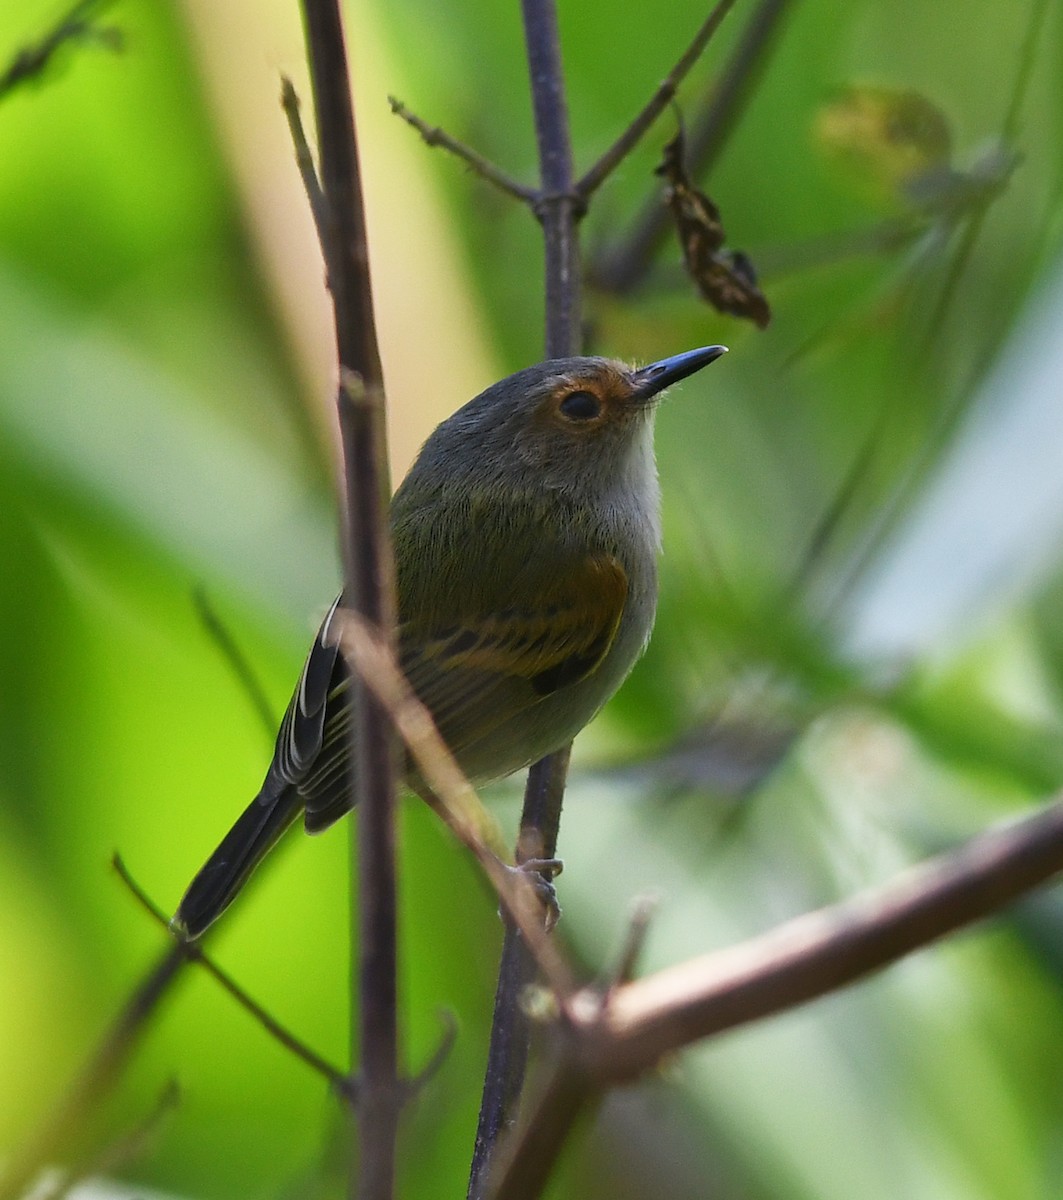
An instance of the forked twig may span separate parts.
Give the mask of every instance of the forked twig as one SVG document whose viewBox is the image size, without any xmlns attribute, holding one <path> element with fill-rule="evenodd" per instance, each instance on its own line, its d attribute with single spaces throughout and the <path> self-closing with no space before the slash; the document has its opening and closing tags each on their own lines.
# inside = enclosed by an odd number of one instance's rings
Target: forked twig
<svg viewBox="0 0 1063 1200">
<path fill-rule="evenodd" d="M 677 1050 L 701 1039 L 778 1013 L 845 986 L 954 931 L 995 912 L 1063 870 L 1063 798 L 1017 822 L 978 834 L 959 848 L 919 864 L 881 886 L 827 908 L 801 916 L 741 944 L 695 958 L 620 987 L 606 996 L 592 988 L 572 998 L 569 1023 L 559 1028 L 558 1061 L 544 1091 L 507 1148 L 491 1195 L 513 1200 L 536 1200 L 579 1116 L 603 1089 L 632 1081 Z"/>
<path fill-rule="evenodd" d="M 571 198 L 576 201 L 581 214 L 591 196 L 634 148 L 674 97 L 680 85 L 697 61 L 736 0 L 718 0 L 717 4 L 674 66 L 636 117 L 599 159 L 571 188 Z M 538 189 L 524 185 L 475 150 L 440 127 L 430 125 L 394 96 L 388 96 L 392 111 L 416 130 L 429 147 L 441 147 L 462 161 L 477 175 L 511 197 L 538 210 L 544 200 L 556 195 L 545 183 Z"/>
<path fill-rule="evenodd" d="M 312 1069 L 326 1079 L 339 1095 L 349 1102 L 354 1100 L 351 1081 L 345 1072 L 329 1063 L 279 1022 L 253 998 L 203 950 L 201 941 L 186 942 L 187 958 L 203 968 L 269 1035 Z M 170 929 L 170 921 L 135 880 L 118 854 L 111 859 L 114 870 L 140 906 L 165 929 Z"/>
</svg>

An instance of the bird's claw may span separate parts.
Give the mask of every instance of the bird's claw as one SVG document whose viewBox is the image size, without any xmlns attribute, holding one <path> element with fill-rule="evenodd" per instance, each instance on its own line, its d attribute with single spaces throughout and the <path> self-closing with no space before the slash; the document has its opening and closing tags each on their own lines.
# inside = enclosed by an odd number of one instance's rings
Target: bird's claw
<svg viewBox="0 0 1063 1200">
<path fill-rule="evenodd" d="M 551 932 L 560 918 L 562 911 L 552 879 L 562 872 L 564 864 L 560 858 L 531 858 L 523 861 L 514 866 L 506 865 L 506 869 L 526 879 L 532 885 L 536 897 L 542 907 L 546 932 Z"/>
</svg>

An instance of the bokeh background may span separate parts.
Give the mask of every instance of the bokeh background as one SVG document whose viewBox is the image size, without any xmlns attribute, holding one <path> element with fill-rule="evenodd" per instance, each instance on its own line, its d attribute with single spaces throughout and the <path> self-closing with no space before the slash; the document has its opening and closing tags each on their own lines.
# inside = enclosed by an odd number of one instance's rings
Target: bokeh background
<svg viewBox="0 0 1063 1200">
<path fill-rule="evenodd" d="M 743 113 L 705 183 L 732 239 L 758 265 L 776 316 L 766 333 L 706 308 L 683 276 L 671 234 L 636 288 L 587 294 L 588 346 L 642 361 L 721 340 L 733 353 L 677 392 L 658 418 L 666 532 L 659 625 L 646 659 L 578 748 L 563 828 L 563 937 L 590 974 L 611 961 L 636 896 L 657 895 L 646 969 L 725 944 L 852 892 L 1051 795 L 1063 776 L 1063 85 L 1060 5 L 1052 0 L 807 0 L 789 5 Z M 108 868 L 114 850 L 166 910 L 261 779 L 271 739 L 201 616 L 204 596 L 281 712 L 316 623 L 338 584 L 332 466 L 330 321 L 322 269 L 278 104 L 281 71 L 308 97 L 295 0 L 114 0 L 101 19 L 107 34 L 67 49 L 39 82 L 0 98 L 0 1156 L 18 1146 L 53 1102 L 165 939 Z M 610 1098 L 568 1155 L 550 1196 L 740 1200 L 1047 1200 L 1063 1193 L 1063 906 L 1051 891 L 846 993 L 687 1052 L 656 1079 Z M 390 116 L 389 92 L 529 181 L 536 165 L 517 4 L 356 3 L 348 9 L 396 479 L 435 423 L 489 382 L 541 355 L 540 241 L 534 220 Z M 93 1140 L 106 1147 L 143 1119 L 170 1078 L 181 1097 L 117 1174 L 135 1189 L 206 1199 L 336 1195 L 336 1111 L 323 1082 L 270 1039 L 203 974 L 191 969 L 162 1010 L 119 1093 L 93 1117 Z M 406 1059 L 415 1070 L 438 1045 L 444 1008 L 458 1020 L 457 1045 L 409 1115 L 402 1148 L 404 1196 L 464 1195 L 500 936 L 495 907 L 464 856 L 421 805 L 402 807 L 402 1000 Z M 215 955 L 284 1022 L 339 1064 L 347 1054 L 347 831 L 342 826 L 282 850 L 213 937 Z M 576 159 L 589 166 L 666 73 L 707 10 L 689 0 L 662 6 L 562 0 L 561 15 Z M 600 271 L 661 185 L 652 172 L 677 120 L 670 112 L 597 197 L 585 226 L 587 263 Z M 693 122 L 755 5 L 742 0 L 678 99 Z M 0 9 L 0 65 L 60 16 L 57 0 L 26 0 Z M 515 786 L 495 788 L 494 812 L 511 831 L 520 797 Z"/>
</svg>

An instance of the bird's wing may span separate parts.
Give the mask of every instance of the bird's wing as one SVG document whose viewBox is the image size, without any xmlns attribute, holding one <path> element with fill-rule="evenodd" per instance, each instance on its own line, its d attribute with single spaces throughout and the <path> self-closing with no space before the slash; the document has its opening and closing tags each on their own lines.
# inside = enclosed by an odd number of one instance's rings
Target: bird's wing
<svg viewBox="0 0 1063 1200">
<path fill-rule="evenodd" d="M 448 623 L 422 618 L 404 622 L 399 628 L 400 663 L 415 692 L 430 710 L 445 741 L 460 759 L 463 748 L 484 738 L 494 728 L 559 690 L 589 676 L 607 654 L 620 623 L 628 591 L 627 575 L 617 558 L 597 553 L 561 570 L 536 592 L 541 602 L 534 611 L 515 605 L 486 613 L 469 604 L 461 619 Z M 276 754 L 269 774 L 296 786 L 306 806 L 306 826 L 311 831 L 323 830 L 349 808 L 347 765 L 350 714 L 348 701 L 349 679 L 342 656 L 327 634 L 334 604 L 311 651 L 278 736 Z"/>
<path fill-rule="evenodd" d="M 627 574 L 618 560 L 609 554 L 592 554 L 567 565 L 534 591 L 537 606 L 506 605 L 495 611 L 467 611 L 458 622 L 425 626 L 412 621 L 400 629 L 401 664 L 415 692 L 431 711 L 446 742 L 459 757 L 462 747 L 553 693 L 589 676 L 606 656 L 622 619 L 628 588 Z"/>
</svg>

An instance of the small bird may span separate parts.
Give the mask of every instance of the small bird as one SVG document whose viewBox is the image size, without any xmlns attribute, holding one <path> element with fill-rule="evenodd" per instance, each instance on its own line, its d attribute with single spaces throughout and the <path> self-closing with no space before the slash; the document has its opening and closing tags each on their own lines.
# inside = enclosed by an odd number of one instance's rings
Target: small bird
<svg viewBox="0 0 1063 1200">
<path fill-rule="evenodd" d="M 657 595 L 656 561 L 660 546 L 659 491 L 653 448 L 653 417 L 661 391 L 719 358 L 726 348 L 714 345 L 674 356 L 639 369 L 600 356 L 547 360 L 495 383 L 441 424 L 428 439 L 390 504 L 390 526 L 396 565 L 399 665 L 466 774 L 476 784 L 503 777 L 568 744 L 616 691 L 645 647 L 653 624 Z M 252 871 L 301 812 L 308 833 L 320 832 L 352 806 L 348 786 L 349 674 L 330 626 L 342 597 L 333 604 L 317 636 L 277 735 L 275 752 L 261 789 L 191 883 L 170 925 L 182 937 L 195 940 L 228 907 Z M 406 764 L 406 783 L 415 793 L 425 789 L 412 764 Z"/>
</svg>

